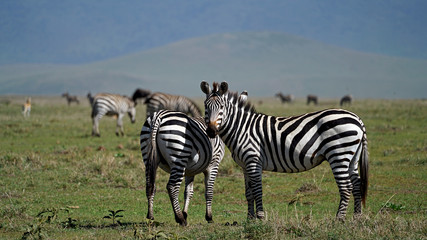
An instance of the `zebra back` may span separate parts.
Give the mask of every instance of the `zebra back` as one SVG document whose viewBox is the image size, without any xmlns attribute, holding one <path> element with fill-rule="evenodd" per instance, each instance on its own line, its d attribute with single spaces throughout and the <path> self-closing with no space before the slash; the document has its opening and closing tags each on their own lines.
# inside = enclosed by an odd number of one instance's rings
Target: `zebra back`
<svg viewBox="0 0 427 240">
<path fill-rule="evenodd" d="M 106 115 L 116 115 L 129 113 L 134 121 L 135 116 L 135 105 L 133 101 L 127 97 L 116 94 L 106 93 L 99 93 L 94 96 L 92 111 L 92 118 L 99 114 Z"/>
<path fill-rule="evenodd" d="M 177 111 L 189 114 L 194 117 L 201 116 L 201 110 L 194 101 L 184 96 L 173 95 L 164 93 L 157 92 L 148 96 L 146 100 L 145 99 L 145 104 L 147 104 L 147 116 L 157 111 L 164 109 L 173 111 Z"/>
</svg>

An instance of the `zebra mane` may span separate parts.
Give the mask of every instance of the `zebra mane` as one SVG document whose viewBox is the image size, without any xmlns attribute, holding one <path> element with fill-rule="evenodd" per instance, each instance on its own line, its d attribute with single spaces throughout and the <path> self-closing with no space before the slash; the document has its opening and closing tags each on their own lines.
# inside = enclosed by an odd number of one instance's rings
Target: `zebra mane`
<svg viewBox="0 0 427 240">
<path fill-rule="evenodd" d="M 256 113 L 255 107 L 252 105 L 250 101 L 239 101 L 239 96 L 241 95 L 237 93 L 239 92 L 231 92 L 229 91 L 225 94 L 227 94 L 227 98 L 231 103 L 235 105 L 239 108 L 243 108 L 244 111 L 247 111 L 252 113 Z"/>
</svg>

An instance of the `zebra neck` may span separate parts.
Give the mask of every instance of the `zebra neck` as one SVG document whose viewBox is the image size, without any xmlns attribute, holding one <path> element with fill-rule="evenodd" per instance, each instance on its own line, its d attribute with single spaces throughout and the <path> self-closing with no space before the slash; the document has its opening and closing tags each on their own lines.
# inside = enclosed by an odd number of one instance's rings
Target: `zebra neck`
<svg viewBox="0 0 427 240">
<path fill-rule="evenodd" d="M 248 131 L 249 127 L 247 124 L 249 123 L 248 119 L 252 118 L 255 113 L 250 112 L 246 111 L 242 108 L 238 108 L 234 106 L 229 109 L 228 116 L 224 124 L 219 130 L 219 135 L 224 142 L 230 149 L 234 149 L 234 145 L 239 139 L 241 137 Z"/>
</svg>

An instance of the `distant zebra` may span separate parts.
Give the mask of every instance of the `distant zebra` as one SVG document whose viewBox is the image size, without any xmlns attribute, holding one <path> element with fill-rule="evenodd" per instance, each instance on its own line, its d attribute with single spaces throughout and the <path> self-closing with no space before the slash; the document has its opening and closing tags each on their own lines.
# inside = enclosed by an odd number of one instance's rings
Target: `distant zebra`
<svg viewBox="0 0 427 240">
<path fill-rule="evenodd" d="M 22 107 L 22 114 L 25 116 L 23 117 L 28 117 L 30 116 L 31 108 L 31 97 L 28 97 L 26 100 L 25 104 Z"/>
<path fill-rule="evenodd" d="M 201 82 L 201 89 L 206 94 L 205 107 L 205 120 L 208 126 L 207 133 L 210 137 L 220 136 L 230 151 L 235 162 L 243 168 L 248 206 L 248 217 L 264 218 L 264 211 L 262 201 L 262 170 L 269 171 L 291 173 L 306 171 L 317 166 L 326 160 L 331 166 L 341 197 L 337 214 L 337 219 L 344 219 L 346 214 L 351 192 L 354 197 L 354 211 L 356 215 L 361 213 L 361 202 L 365 204 L 368 186 L 368 154 L 366 132 L 365 127 L 360 118 L 353 113 L 340 109 L 330 109 L 292 117 L 277 117 L 256 113 L 251 105 L 238 101 L 237 95 L 228 92 L 228 85 L 225 81 L 220 84 L 214 82 L 212 91 L 207 82 Z M 254 210 L 254 203 L 256 203 L 256 216 Z M 360 166 L 360 177 L 358 172 Z"/>
<path fill-rule="evenodd" d="M 290 94 L 286 95 L 283 95 L 282 92 L 277 93 L 275 96 L 281 98 L 279 99 L 283 102 L 281 103 L 289 103 L 293 102 L 294 98 L 294 96 Z"/>
<path fill-rule="evenodd" d="M 350 105 L 352 101 L 352 96 L 350 95 L 346 95 L 342 97 L 340 101 L 340 106 L 343 106 L 344 104 L 348 104 Z"/>
<path fill-rule="evenodd" d="M 79 100 L 78 100 L 77 96 L 73 96 L 69 95 L 69 93 L 67 92 L 65 93 L 64 94 L 63 92 L 62 97 L 65 97 L 69 106 L 71 103 L 72 102 L 77 102 L 75 103 L 79 104 Z"/>
<path fill-rule="evenodd" d="M 307 105 L 309 105 L 312 101 L 314 105 L 317 105 L 318 103 L 318 97 L 315 95 L 310 95 L 312 94 L 308 95 L 307 96 Z"/>
<path fill-rule="evenodd" d="M 139 98 L 146 98 L 145 102 L 144 102 L 147 106 L 146 115 L 148 118 L 151 114 L 155 112 L 163 109 L 182 112 L 190 115 L 196 117 L 201 116 L 201 111 L 195 102 L 188 98 L 184 96 L 173 95 L 159 92 L 157 92 L 147 95 L 146 96 L 147 92 L 142 92 L 137 90 L 132 97 L 135 102 Z M 141 95 L 143 97 L 136 97 Z"/>
<path fill-rule="evenodd" d="M 131 123 L 135 123 L 135 116 L 136 112 L 134 102 L 130 98 L 119 95 L 106 93 L 99 93 L 94 98 L 94 102 L 92 108 L 92 119 L 93 123 L 92 136 L 100 136 L 99 129 L 99 121 L 104 115 L 117 117 L 116 135 L 119 136 L 119 134 L 124 135 L 123 124 L 122 117 L 127 113 L 131 119 Z"/>
<path fill-rule="evenodd" d="M 87 95 L 87 96 L 90 106 L 92 106 L 94 101 L 94 97 L 92 95 L 90 91 Z"/>
<path fill-rule="evenodd" d="M 187 225 L 187 214 L 190 200 L 193 195 L 193 184 L 195 175 L 203 172 L 205 176 L 206 220 L 212 223 L 212 214 L 211 207 L 213 195 L 213 188 L 219 165 L 224 155 L 224 145 L 219 137 L 210 139 L 205 132 L 206 126 L 202 117 L 192 118 L 181 112 L 165 110 L 161 110 L 149 116 L 143 126 L 141 132 L 140 140 L 141 150 L 146 170 L 146 192 L 148 203 L 148 208 L 147 219 L 154 219 L 153 212 L 153 205 L 155 190 L 155 179 L 158 166 L 170 174 L 167 188 L 171 202 L 175 215 L 176 222 L 183 226 Z M 178 198 L 180 186 L 185 175 L 184 209 L 181 211 Z"/>
</svg>

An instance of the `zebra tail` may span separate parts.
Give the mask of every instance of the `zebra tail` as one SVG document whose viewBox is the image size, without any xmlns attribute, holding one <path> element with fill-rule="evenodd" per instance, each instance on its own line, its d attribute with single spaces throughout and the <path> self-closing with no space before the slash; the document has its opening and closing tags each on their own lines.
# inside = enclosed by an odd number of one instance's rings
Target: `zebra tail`
<svg viewBox="0 0 427 240">
<path fill-rule="evenodd" d="M 152 184 L 155 181 L 157 165 L 158 163 L 156 158 L 157 156 L 157 149 L 156 138 L 158 130 L 160 123 L 160 118 L 156 117 L 158 116 L 157 112 L 156 112 L 150 116 L 151 120 L 151 134 L 148 149 L 148 161 L 147 168 L 149 176 L 149 178 Z"/>
<path fill-rule="evenodd" d="M 361 185 L 362 203 L 365 208 L 365 205 L 368 192 L 369 168 L 369 156 L 366 136 L 363 137 L 362 147 L 362 151 L 361 158 L 359 162 L 360 175 L 361 179 Z"/>
</svg>

